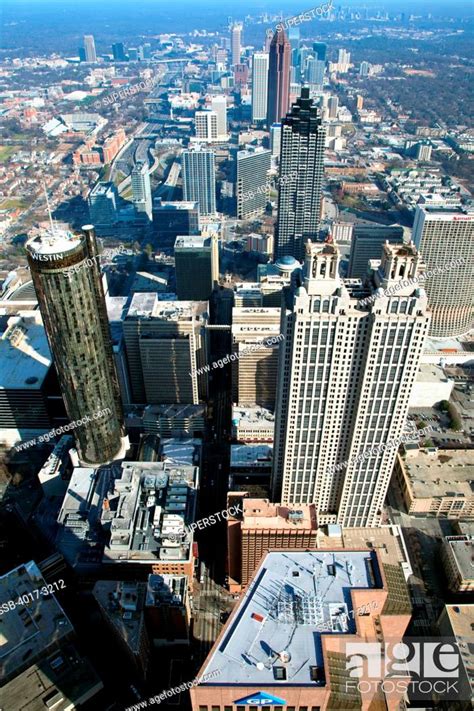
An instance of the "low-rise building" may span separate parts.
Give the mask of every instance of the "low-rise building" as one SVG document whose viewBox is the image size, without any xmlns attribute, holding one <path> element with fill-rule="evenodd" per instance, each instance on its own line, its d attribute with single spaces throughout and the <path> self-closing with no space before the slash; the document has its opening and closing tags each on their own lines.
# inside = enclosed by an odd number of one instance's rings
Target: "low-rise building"
<svg viewBox="0 0 474 711">
<path fill-rule="evenodd" d="M 259 407 L 248 407 L 242 408 L 237 406 L 233 406 L 232 413 L 232 438 L 241 443 L 273 443 L 274 437 L 275 417 L 273 412 L 267 408 Z"/>
<path fill-rule="evenodd" d="M 474 591 L 474 568 L 473 564 L 474 556 L 474 536 L 470 535 L 446 536 L 442 546 L 442 558 L 449 589 L 456 593 L 462 593 Z"/>
<path fill-rule="evenodd" d="M 180 644 L 189 644 L 189 636 L 191 617 L 191 613 L 189 596 L 190 582 L 186 576 L 172 575 L 157 575 L 153 574 L 148 577 L 145 607 L 145 617 L 150 637 L 154 645 L 159 647 Z"/>
<path fill-rule="evenodd" d="M 434 448 L 408 450 L 404 455 L 398 454 L 394 466 L 394 478 L 402 495 L 407 512 L 411 514 L 427 514 L 451 518 L 474 518 L 474 492 L 471 484 L 474 479 L 474 459 L 472 450 L 451 449 L 447 450 L 438 449 Z"/>
<path fill-rule="evenodd" d="M 121 477 L 113 481 L 113 491 L 109 490 L 102 505 L 101 524 L 108 537 L 102 560 L 104 565 L 119 565 L 139 571 L 145 569 L 154 574 L 185 575 L 192 581 L 194 567 L 193 536 L 187 525 L 195 521 L 196 495 L 199 478 L 199 467 L 190 465 L 182 465 L 173 461 L 156 462 L 123 462 Z"/>
<path fill-rule="evenodd" d="M 377 552 L 365 550 L 322 550 L 308 551 L 280 550 L 267 553 L 200 670 L 199 677 L 210 676 L 190 690 L 193 711 L 222 711 L 233 709 L 243 711 L 260 707 L 304 711 L 313 710 L 386 708 L 390 711 L 398 709 L 410 678 L 401 674 L 395 676 L 396 682 L 387 692 L 381 686 L 382 674 L 367 683 L 368 690 L 361 694 L 359 681 L 367 678 L 368 670 L 359 656 L 367 643 L 367 655 L 385 639 L 400 642 L 410 621 L 412 608 L 401 568 L 382 564 Z M 358 668 L 357 679 L 351 672 L 355 664 Z"/>
<path fill-rule="evenodd" d="M 145 599 L 147 587 L 145 583 L 107 580 L 100 580 L 94 585 L 93 592 L 94 597 L 111 632 L 113 637 L 123 649 L 140 675 L 146 678 L 150 654 L 150 643 L 145 623 L 144 612 Z"/>
<path fill-rule="evenodd" d="M 470 711 L 472 707 L 472 698 L 474 698 L 474 649 L 472 644 L 474 625 L 474 604 L 450 605 L 445 606 L 438 620 L 438 627 L 443 637 L 450 639 L 454 638 L 460 653 L 460 666 L 457 671 L 456 685 L 457 689 L 457 703 L 456 708 L 462 711 Z"/>
<path fill-rule="evenodd" d="M 80 655 L 75 645 L 75 630 L 53 593 L 65 587 L 65 580 L 57 580 L 55 585 L 46 583 L 37 565 L 31 561 L 12 570 L 0 577 L 0 607 L 2 611 L 0 619 L 0 677 L 2 685 L 0 691 L 0 705 L 4 710 L 27 709 L 34 711 L 48 708 L 57 711 L 66 711 L 80 707 L 95 696 L 104 687 L 88 660 Z"/>
</svg>

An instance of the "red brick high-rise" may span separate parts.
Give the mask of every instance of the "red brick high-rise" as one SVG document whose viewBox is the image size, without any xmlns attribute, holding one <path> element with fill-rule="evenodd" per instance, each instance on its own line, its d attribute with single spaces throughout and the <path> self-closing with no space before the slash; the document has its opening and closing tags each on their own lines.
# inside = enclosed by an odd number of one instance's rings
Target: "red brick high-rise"
<svg viewBox="0 0 474 711">
<path fill-rule="evenodd" d="M 271 42 L 269 58 L 268 87 L 267 114 L 267 126 L 269 127 L 274 123 L 278 123 L 286 114 L 289 108 L 290 69 L 291 61 L 291 45 L 285 34 L 284 29 L 279 29 L 275 33 Z"/>
</svg>

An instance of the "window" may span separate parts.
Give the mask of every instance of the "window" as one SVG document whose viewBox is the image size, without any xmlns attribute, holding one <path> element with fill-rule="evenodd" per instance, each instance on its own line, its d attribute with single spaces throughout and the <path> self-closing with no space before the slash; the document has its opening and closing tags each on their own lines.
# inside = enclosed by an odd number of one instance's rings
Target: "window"
<svg viewBox="0 0 474 711">
<path fill-rule="evenodd" d="M 213 711 L 220 711 L 220 706 L 214 705 L 213 704 L 211 708 L 212 710 Z"/>
<path fill-rule="evenodd" d="M 206 705 L 200 705 L 199 707 L 199 711 L 208 711 L 208 706 Z"/>
</svg>

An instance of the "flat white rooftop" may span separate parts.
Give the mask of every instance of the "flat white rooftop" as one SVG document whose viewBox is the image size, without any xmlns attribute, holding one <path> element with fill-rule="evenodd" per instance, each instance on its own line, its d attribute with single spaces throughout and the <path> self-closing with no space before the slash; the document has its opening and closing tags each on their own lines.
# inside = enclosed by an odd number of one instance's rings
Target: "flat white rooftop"
<svg viewBox="0 0 474 711">
<path fill-rule="evenodd" d="M 0 389 L 19 389 L 36 390 L 40 388 L 51 366 L 52 361 L 48 343 L 45 332 L 39 312 L 29 311 L 8 319 L 7 329 L 0 336 Z"/>
<path fill-rule="evenodd" d="M 277 686 L 322 684 L 313 680 L 316 666 L 320 671 L 324 667 L 320 634 L 355 633 L 355 624 L 352 617 L 345 617 L 352 608 L 351 590 L 374 588 L 379 577 L 379 570 L 375 554 L 369 551 L 319 550 L 312 552 L 269 552 L 258 569 L 246 593 L 240 601 L 236 612 L 230 619 L 223 635 L 204 668 L 202 673 L 219 672 L 217 684 L 249 685 L 259 684 Z"/>
</svg>

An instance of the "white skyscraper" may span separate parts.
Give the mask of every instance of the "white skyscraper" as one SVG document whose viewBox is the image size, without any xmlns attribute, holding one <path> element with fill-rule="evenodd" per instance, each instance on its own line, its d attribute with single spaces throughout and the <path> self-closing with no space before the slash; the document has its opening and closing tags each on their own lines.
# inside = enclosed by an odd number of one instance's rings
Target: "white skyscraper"
<svg viewBox="0 0 474 711">
<path fill-rule="evenodd" d="M 266 120 L 267 110 L 268 73 L 269 63 L 269 57 L 268 53 L 262 52 L 258 52 L 253 54 L 252 73 L 252 121 L 254 122 Z"/>
<path fill-rule="evenodd" d="M 240 63 L 241 50 L 241 46 L 242 24 L 237 23 L 232 26 L 231 32 L 231 64 L 236 65 Z"/>
<path fill-rule="evenodd" d="M 212 98 L 211 105 L 212 111 L 215 112 L 217 119 L 217 137 L 222 140 L 227 138 L 227 102 L 225 96 L 216 96 Z"/>
<path fill-rule="evenodd" d="M 195 114 L 195 121 L 196 137 L 201 140 L 210 142 L 218 140 L 218 118 L 215 111 L 197 111 Z"/>
<path fill-rule="evenodd" d="M 84 35 L 84 43 L 85 61 L 88 62 L 93 63 L 97 62 L 97 58 L 96 54 L 95 43 L 93 35 Z"/>
<path fill-rule="evenodd" d="M 279 377 L 277 396 L 273 482 L 273 500 L 291 504 L 315 502 L 320 523 L 338 523 L 348 526 L 378 525 L 398 446 L 385 445 L 402 434 L 430 318 L 426 293 L 417 284 L 400 288 L 394 296 L 385 295 L 386 290 L 405 279 L 416 277 L 423 268 L 420 255 L 413 245 L 384 245 L 380 267 L 372 275 L 372 293 L 378 297 L 364 306 L 360 300 L 371 292 L 339 277 L 340 252 L 336 244 L 307 242 L 304 275 L 293 288 L 285 290 L 286 304 L 282 313 L 282 334 L 285 338 L 280 346 Z"/>
<path fill-rule="evenodd" d="M 133 199 L 133 203 L 137 212 L 145 214 L 150 221 L 152 220 L 152 199 L 150 177 L 147 162 L 138 162 L 132 171 L 131 176 L 131 182 Z"/>
<path fill-rule="evenodd" d="M 216 192 L 215 169 L 215 153 L 198 145 L 191 150 L 184 150 L 182 154 L 183 182 L 183 189 L 184 201 L 198 202 L 199 206 L 200 214 L 204 216 L 216 214 Z"/>
<path fill-rule="evenodd" d="M 462 207 L 437 206 L 433 207 L 419 204 L 416 208 L 412 239 L 421 253 L 429 271 L 437 269 L 439 273 L 427 277 L 425 286 L 433 316 L 429 335 L 442 338 L 458 336 L 467 333 L 473 326 L 474 284 L 472 269 L 474 262 L 474 211 L 468 211 Z M 463 263 L 452 269 L 445 267 L 454 259 L 464 259 Z"/>
</svg>

